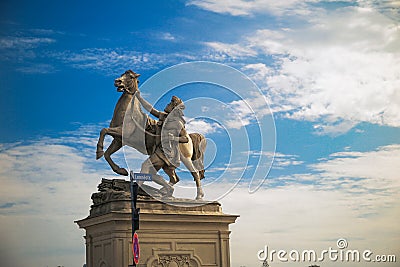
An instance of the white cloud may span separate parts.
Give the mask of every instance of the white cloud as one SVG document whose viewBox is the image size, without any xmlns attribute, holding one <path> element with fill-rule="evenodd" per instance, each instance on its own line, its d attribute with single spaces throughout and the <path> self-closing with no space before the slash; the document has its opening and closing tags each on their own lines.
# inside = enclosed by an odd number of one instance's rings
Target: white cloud
<svg viewBox="0 0 400 267">
<path fill-rule="evenodd" d="M 228 14 L 232 16 L 254 16 L 258 14 L 271 14 L 279 17 L 284 16 L 299 16 L 301 17 L 312 16 L 324 9 L 321 8 L 317 8 L 317 4 L 337 3 L 358 6 L 368 8 L 372 8 L 389 17 L 398 21 L 400 13 L 400 5 L 398 0 L 288 0 L 284 1 L 264 0 L 232 0 L 228 1 L 210 0 L 190 0 L 186 5 L 193 5 L 206 10 L 217 13 Z"/>
<path fill-rule="evenodd" d="M 273 168 L 283 169 L 289 166 L 294 166 L 301 165 L 305 162 L 297 159 L 300 157 L 296 155 L 290 155 L 279 153 L 275 153 L 274 157 Z"/>
<path fill-rule="evenodd" d="M 321 251 L 330 247 L 336 248 L 336 240 L 340 238 L 346 238 L 350 249 L 371 250 L 376 254 L 399 254 L 398 236 L 392 234 L 399 231 L 399 226 L 397 222 L 400 211 L 400 180 L 398 174 L 400 170 L 396 162 L 400 162 L 400 145 L 388 145 L 373 151 L 363 152 L 345 151 L 332 154 L 330 158 L 309 166 L 312 172 L 303 174 L 294 174 L 286 177 L 268 178 L 264 187 L 253 194 L 247 193 L 247 188 L 239 186 L 221 200 L 224 212 L 241 215 L 239 219 L 231 228 L 232 266 L 253 266 L 262 265 L 257 260 L 256 253 L 266 245 L 271 249 L 299 250 L 310 249 Z M 335 262 L 324 261 L 323 266 L 338 266 Z M 346 263 L 346 266 L 365 266 L 361 263 Z M 277 157 L 287 158 L 292 156 L 277 153 Z M 272 185 L 279 179 L 277 186 Z M 388 266 L 397 266 L 394 262 Z"/>
<path fill-rule="evenodd" d="M 166 33 L 163 33 L 160 35 L 160 39 L 168 41 L 176 41 L 176 37 L 174 36 L 170 33 L 168 32 L 164 32 Z"/>
<path fill-rule="evenodd" d="M 0 177 L 2 184 L 0 191 L 0 202 L 2 206 L 0 213 L 3 229 L 1 233 L 2 240 L 6 240 L 0 250 L 9 252 L 1 261 L 7 266 L 21 266 L 34 265 L 41 266 L 67 264 L 82 265 L 84 247 L 80 237 L 84 234 L 76 228 L 72 221 L 87 216 L 87 211 L 90 204 L 90 194 L 95 188 L 100 178 L 100 174 L 85 172 L 85 160 L 74 148 L 63 145 L 46 144 L 41 142 L 24 145 L 19 145 L 4 151 L 0 154 L 0 164 L 1 168 Z M 48 258 L 42 254 L 63 254 L 65 262 L 58 262 L 62 259 L 53 259 L 50 263 Z M 62 244 L 54 237 L 64 232 Z M 18 251 L 25 257 L 13 256 L 13 251 Z"/>
<path fill-rule="evenodd" d="M 225 124 L 229 128 L 235 129 L 239 129 L 252 123 L 260 124 L 263 118 L 268 115 L 272 114 L 267 101 L 265 97 L 260 92 L 254 91 L 248 94 L 247 98 L 233 101 L 225 106 L 233 111 L 227 115 L 228 118 L 234 118 L 232 119 L 226 119 Z"/>
<path fill-rule="evenodd" d="M 0 219 L 2 223 L 2 230 L 0 236 L 3 241 L 0 250 L 3 265 L 20 267 L 29 265 L 40 266 L 82 266 L 85 261 L 84 256 L 84 243 L 82 237 L 85 233 L 72 222 L 86 217 L 91 204 L 90 195 L 95 191 L 100 179 L 111 174 L 106 162 L 95 162 L 95 147 L 99 126 L 90 125 L 56 138 L 47 137 L 36 140 L 2 145 L 0 153 Z M 63 241 L 59 243 L 61 237 Z"/>
<path fill-rule="evenodd" d="M 360 0 L 359 2 L 361 6 L 370 7 L 378 10 L 383 14 L 391 18 L 392 19 L 399 21 L 400 19 L 400 2 L 397 0 Z"/>
<path fill-rule="evenodd" d="M 311 173 L 299 174 L 271 179 L 270 183 L 285 187 L 290 186 L 302 186 L 305 182 L 309 184 L 311 183 L 314 190 L 331 191 L 339 191 L 350 200 L 346 203 L 356 211 L 358 216 L 365 216 L 371 213 L 376 213 L 378 209 L 384 209 L 396 204 L 400 196 L 400 180 L 398 175 L 400 168 L 397 162 L 400 162 L 400 145 L 387 145 L 372 151 L 363 152 L 351 151 L 346 150 L 342 152 L 332 153 L 328 159 L 322 159 L 317 163 L 308 165 Z"/>
<path fill-rule="evenodd" d="M 264 0 L 254 0 L 250 1 L 246 0 L 232 0 L 228 1 L 208 0 L 192 0 L 188 2 L 188 5 L 193 5 L 203 9 L 211 11 L 217 13 L 221 13 L 228 14 L 234 16 L 251 16 L 255 14 L 266 13 L 272 14 L 280 16 L 290 14 L 308 14 L 307 3 L 318 2 L 310 0 L 309 1 L 301 0 L 288 0 L 284 1 Z"/>
<path fill-rule="evenodd" d="M 331 190 L 314 190 L 312 186 L 297 185 L 280 188 L 264 188 L 250 195 L 245 188 L 236 188 L 221 201 L 223 212 L 241 215 L 236 223 L 231 226 L 231 261 L 233 267 L 246 266 L 261 266 L 256 253 L 266 245 L 271 249 L 279 250 L 283 249 L 289 251 L 293 249 L 299 250 L 312 249 L 319 252 L 330 247 L 336 248 L 336 240 L 340 238 L 346 238 L 350 249 L 371 250 L 376 254 L 399 254 L 398 237 L 392 234 L 399 231 L 399 226 L 397 222 L 400 205 L 399 201 L 387 208 L 373 207 L 375 214 L 367 218 L 358 217 L 359 212 L 354 210 L 354 206 L 348 204 L 354 202 L 353 198 L 339 191 Z M 329 267 L 337 266 L 338 262 L 332 262 L 327 259 L 321 265 Z M 349 266 L 365 266 L 365 263 L 358 264 L 349 262 L 344 265 Z M 279 261 L 269 262 L 271 266 L 280 266 Z M 395 263 L 387 265 L 394 267 Z M 288 262 L 283 265 L 291 266 Z M 293 263 L 294 267 L 300 263 Z M 305 266 L 311 265 L 305 262 Z"/>
<path fill-rule="evenodd" d="M 349 7 L 327 13 L 323 12 L 311 19 L 309 23 L 298 28 L 275 30 L 262 29 L 243 39 L 239 45 L 244 47 L 241 56 L 253 57 L 256 50 L 259 55 L 273 55 L 274 63 L 269 65 L 260 62 L 247 65 L 243 69 L 262 85 L 273 111 L 278 112 L 291 119 L 311 121 L 315 123 L 315 129 L 321 133 L 339 134 L 347 131 L 360 122 L 365 122 L 396 127 L 400 127 L 400 96 L 399 92 L 400 82 L 400 27 L 391 20 L 370 8 Z M 224 45 L 219 45 L 223 51 Z"/>
<path fill-rule="evenodd" d="M 229 44 L 218 42 L 206 42 L 205 45 L 218 52 L 219 53 L 212 56 L 216 59 L 221 60 L 225 58 L 230 58 L 234 59 L 239 58 L 245 56 L 256 56 L 257 52 L 248 47 L 242 46 L 238 44 Z"/>
<path fill-rule="evenodd" d="M 201 119 L 195 119 L 191 120 L 189 119 L 186 124 L 185 127 L 189 134 L 190 133 L 199 133 L 205 135 L 209 134 L 214 133 L 220 129 L 221 129 L 221 126 L 219 124 L 215 123 L 211 123 Z"/>
<path fill-rule="evenodd" d="M 387 146 L 381 147 L 375 151 L 361 152 L 348 151 L 332 154 L 331 159 L 310 166 L 316 171 L 320 171 L 323 178 L 322 182 L 336 180 L 340 178 L 357 178 L 357 181 L 353 181 L 353 185 L 357 186 L 359 190 L 371 191 L 376 190 L 399 190 L 400 186 L 400 180 L 399 176 L 400 170 L 400 166 L 396 163 L 400 162 L 400 145 L 391 145 Z"/>
</svg>

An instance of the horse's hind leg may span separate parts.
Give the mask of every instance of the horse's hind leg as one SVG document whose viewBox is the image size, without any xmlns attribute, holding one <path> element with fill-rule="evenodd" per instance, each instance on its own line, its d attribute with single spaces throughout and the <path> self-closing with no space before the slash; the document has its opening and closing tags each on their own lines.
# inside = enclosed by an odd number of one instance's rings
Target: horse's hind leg
<svg viewBox="0 0 400 267">
<path fill-rule="evenodd" d="M 181 160 L 187 168 L 188 168 L 192 175 L 196 184 L 197 190 L 197 194 L 196 199 L 198 200 L 203 198 L 204 197 L 204 193 L 201 186 L 201 178 L 199 173 L 194 166 L 190 158 L 181 157 Z"/>
<path fill-rule="evenodd" d="M 122 147 L 122 141 L 120 140 L 114 139 L 110 145 L 107 149 L 104 154 L 104 157 L 111 167 L 113 171 L 121 175 L 128 176 L 128 173 L 126 169 L 124 168 L 120 168 L 116 163 L 115 164 L 111 158 L 111 155 L 117 151 Z"/>
<path fill-rule="evenodd" d="M 173 185 L 179 182 L 180 179 L 179 178 L 176 173 L 175 168 L 175 167 L 168 166 L 164 166 L 163 169 L 165 173 L 169 176 L 170 180 L 169 184 Z"/>
<path fill-rule="evenodd" d="M 146 160 L 142 163 L 141 171 L 139 172 L 143 173 L 147 173 L 152 174 L 153 181 L 158 184 L 162 186 L 164 186 L 160 189 L 160 193 L 161 193 L 166 196 L 170 197 L 173 195 L 174 189 L 171 185 L 166 182 L 163 177 L 157 174 L 157 173 L 160 169 L 160 168 L 164 166 L 165 162 L 161 159 L 154 153 L 153 155 L 152 155 Z"/>
</svg>

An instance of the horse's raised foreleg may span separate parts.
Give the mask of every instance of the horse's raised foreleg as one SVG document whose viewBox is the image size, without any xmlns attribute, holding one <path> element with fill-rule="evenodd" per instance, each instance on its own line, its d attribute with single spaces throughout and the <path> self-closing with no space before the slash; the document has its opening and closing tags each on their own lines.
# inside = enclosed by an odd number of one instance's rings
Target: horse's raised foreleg
<svg viewBox="0 0 400 267">
<path fill-rule="evenodd" d="M 103 128 L 100 132 L 100 134 L 97 145 L 96 156 L 96 160 L 102 157 L 104 154 L 103 148 L 105 136 L 107 131 L 106 129 L 108 128 Z"/>
<path fill-rule="evenodd" d="M 196 198 L 198 200 L 202 199 L 204 197 L 204 193 L 201 186 L 201 178 L 199 173 L 194 166 L 191 160 L 191 158 L 181 157 L 181 160 L 191 173 L 193 177 L 196 184 L 197 189 L 197 193 Z"/>
<path fill-rule="evenodd" d="M 128 176 L 128 171 L 124 168 L 119 167 L 111 158 L 111 155 L 117 151 L 122 147 L 122 141 L 118 139 L 114 139 L 110 145 L 107 149 L 104 154 L 104 156 L 106 160 L 109 164 L 114 172 L 121 175 Z"/>
<path fill-rule="evenodd" d="M 115 127 L 111 128 L 104 128 L 100 131 L 100 135 L 98 140 L 96 154 L 96 159 L 97 159 L 101 158 L 104 154 L 103 149 L 105 136 L 108 135 L 110 135 L 115 138 L 122 138 L 122 128 L 120 127 Z"/>
</svg>

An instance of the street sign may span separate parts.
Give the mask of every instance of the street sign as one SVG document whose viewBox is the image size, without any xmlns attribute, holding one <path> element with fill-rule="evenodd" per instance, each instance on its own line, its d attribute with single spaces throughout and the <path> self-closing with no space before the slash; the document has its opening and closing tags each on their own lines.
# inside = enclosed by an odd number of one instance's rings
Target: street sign
<svg viewBox="0 0 400 267">
<path fill-rule="evenodd" d="M 137 233 L 134 233 L 132 243 L 132 245 L 133 259 L 136 265 L 138 264 L 140 256 L 139 241 Z"/>
<path fill-rule="evenodd" d="M 130 174 L 131 176 L 132 178 L 133 176 L 133 180 L 140 181 L 152 181 L 152 176 L 151 174 L 143 173 L 133 173 L 132 170 Z"/>
</svg>

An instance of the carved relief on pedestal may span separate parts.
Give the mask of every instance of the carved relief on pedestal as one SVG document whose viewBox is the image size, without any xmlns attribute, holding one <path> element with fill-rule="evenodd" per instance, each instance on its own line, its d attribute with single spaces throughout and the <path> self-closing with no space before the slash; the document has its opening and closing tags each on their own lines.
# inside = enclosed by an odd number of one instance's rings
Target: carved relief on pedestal
<svg viewBox="0 0 400 267">
<path fill-rule="evenodd" d="M 167 256 L 160 256 L 158 262 L 164 267 L 169 267 L 172 265 L 176 265 L 179 267 L 184 267 L 189 266 L 190 262 L 190 257 L 186 255 L 169 255 Z"/>
<path fill-rule="evenodd" d="M 176 252 L 172 254 L 164 254 L 160 253 L 159 255 L 157 252 L 154 254 L 157 254 L 153 259 L 148 262 L 151 263 L 146 266 L 153 267 L 197 267 L 201 266 L 197 258 L 190 253 L 181 254 L 178 252 Z"/>
</svg>

